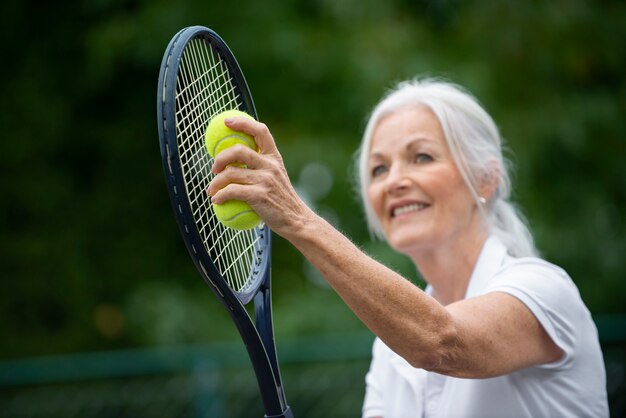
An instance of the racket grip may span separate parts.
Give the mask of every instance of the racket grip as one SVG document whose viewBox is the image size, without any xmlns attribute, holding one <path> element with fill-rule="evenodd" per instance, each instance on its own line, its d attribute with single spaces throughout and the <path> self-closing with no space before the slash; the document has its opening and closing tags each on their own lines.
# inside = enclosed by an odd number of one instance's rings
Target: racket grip
<svg viewBox="0 0 626 418">
<path fill-rule="evenodd" d="M 270 415 L 272 416 L 265 415 L 264 418 L 294 418 L 293 414 L 289 406 L 286 406 L 286 409 L 281 414 L 277 415 Z"/>
</svg>

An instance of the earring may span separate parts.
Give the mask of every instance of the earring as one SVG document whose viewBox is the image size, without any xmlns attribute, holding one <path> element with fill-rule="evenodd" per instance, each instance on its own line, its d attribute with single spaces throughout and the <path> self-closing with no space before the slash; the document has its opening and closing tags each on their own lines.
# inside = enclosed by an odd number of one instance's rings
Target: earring
<svg viewBox="0 0 626 418">
<path fill-rule="evenodd" d="M 480 198 L 479 196 L 479 202 L 483 205 L 487 204 L 486 203 L 486 199 L 485 198 L 481 196 Z"/>
</svg>

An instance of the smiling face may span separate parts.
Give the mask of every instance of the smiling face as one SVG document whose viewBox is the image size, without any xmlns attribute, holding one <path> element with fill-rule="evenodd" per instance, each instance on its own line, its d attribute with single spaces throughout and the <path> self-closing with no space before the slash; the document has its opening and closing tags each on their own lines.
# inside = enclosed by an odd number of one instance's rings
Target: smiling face
<svg viewBox="0 0 626 418">
<path fill-rule="evenodd" d="M 430 109 L 423 107 L 407 107 L 383 117 L 374 130 L 369 155 L 369 171 L 371 182 L 367 190 L 369 202 L 379 220 L 387 240 L 394 249 L 410 256 L 418 256 L 420 252 L 429 251 L 456 240 L 470 239 L 482 230 L 478 208 L 448 149 L 439 121 Z"/>
</svg>

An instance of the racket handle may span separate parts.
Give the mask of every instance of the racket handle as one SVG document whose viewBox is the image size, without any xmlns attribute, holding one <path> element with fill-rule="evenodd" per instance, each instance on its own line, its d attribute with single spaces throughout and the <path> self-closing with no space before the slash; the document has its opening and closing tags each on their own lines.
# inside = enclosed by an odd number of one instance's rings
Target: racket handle
<svg viewBox="0 0 626 418">
<path fill-rule="evenodd" d="M 286 406 L 286 409 L 279 415 L 270 415 L 272 416 L 265 415 L 264 418 L 294 418 L 293 414 L 289 406 Z"/>
</svg>

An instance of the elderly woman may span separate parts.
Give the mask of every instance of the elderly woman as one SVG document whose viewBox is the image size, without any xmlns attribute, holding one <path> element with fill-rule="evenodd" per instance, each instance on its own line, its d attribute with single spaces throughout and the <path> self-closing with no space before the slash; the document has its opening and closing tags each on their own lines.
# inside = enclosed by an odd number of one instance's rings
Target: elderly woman
<svg viewBox="0 0 626 418">
<path fill-rule="evenodd" d="M 404 82 L 386 96 L 372 112 L 359 153 L 359 178 L 369 229 L 411 259 L 428 285 L 425 291 L 363 253 L 353 243 L 307 207 L 294 191 L 270 132 L 264 124 L 238 117 L 226 121 L 227 126 L 254 136 L 260 148 L 260 154 L 239 145 L 219 154 L 212 169 L 217 173 L 208 191 L 215 203 L 235 199 L 247 201 L 274 231 L 292 243 L 318 270 L 351 309 L 376 336 L 371 366 L 367 375 L 363 417 L 608 417 L 603 360 L 594 323 L 572 280 L 564 270 L 537 257 L 530 232 L 509 200 L 510 184 L 498 129 L 489 115 L 470 94 L 454 84 L 433 80 Z M 236 161 L 246 163 L 249 169 L 227 165 Z"/>
</svg>

